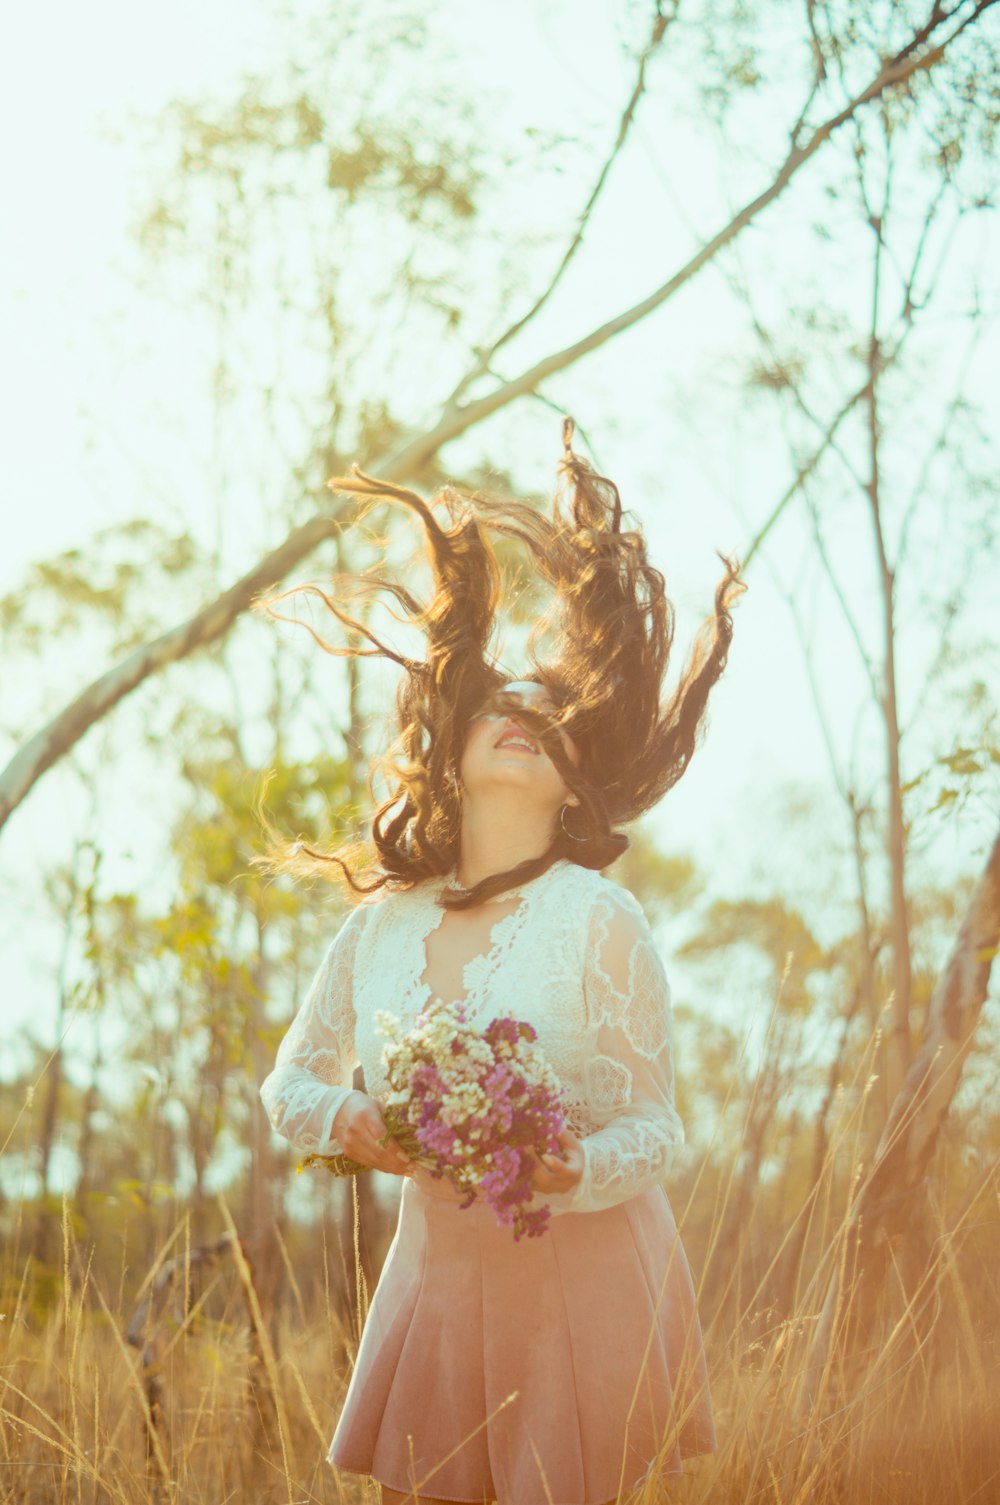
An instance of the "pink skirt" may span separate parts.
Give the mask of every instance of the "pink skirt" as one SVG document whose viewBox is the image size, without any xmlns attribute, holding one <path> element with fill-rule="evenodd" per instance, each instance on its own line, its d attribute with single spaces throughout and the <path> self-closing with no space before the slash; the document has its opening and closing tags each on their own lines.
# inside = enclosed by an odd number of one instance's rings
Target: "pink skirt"
<svg viewBox="0 0 1000 1505">
<path fill-rule="evenodd" d="M 677 1474 L 683 1457 L 715 1450 L 715 1428 L 691 1276 L 666 1194 L 660 1186 L 604 1211 L 558 1214 L 543 1235 L 515 1243 L 511 1229 L 499 1225 L 484 1201 L 460 1210 L 454 1190 L 419 1169 L 414 1179 L 404 1178 L 397 1227 L 370 1305 L 345 1403 L 327 1457 L 337 1470 L 365 1474 L 395 1490 L 446 1499 L 516 1505 L 603 1505 L 651 1474 Z"/>
</svg>

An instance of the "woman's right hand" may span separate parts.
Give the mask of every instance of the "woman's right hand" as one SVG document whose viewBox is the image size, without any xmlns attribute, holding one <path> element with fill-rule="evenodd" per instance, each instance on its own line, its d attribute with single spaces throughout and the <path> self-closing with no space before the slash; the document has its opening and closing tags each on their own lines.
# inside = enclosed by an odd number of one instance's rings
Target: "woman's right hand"
<svg viewBox="0 0 1000 1505">
<path fill-rule="evenodd" d="M 414 1163 L 396 1139 L 390 1139 L 384 1147 L 377 1144 L 388 1132 L 378 1103 L 366 1093 L 355 1090 L 344 1101 L 333 1120 L 332 1132 L 345 1155 L 360 1163 L 390 1174 L 401 1175 L 413 1175 Z"/>
</svg>

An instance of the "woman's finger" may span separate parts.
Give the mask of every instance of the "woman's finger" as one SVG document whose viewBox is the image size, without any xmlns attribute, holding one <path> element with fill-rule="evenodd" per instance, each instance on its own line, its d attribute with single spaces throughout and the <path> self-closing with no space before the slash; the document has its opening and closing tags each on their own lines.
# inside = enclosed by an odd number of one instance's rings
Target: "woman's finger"
<svg viewBox="0 0 1000 1505">
<path fill-rule="evenodd" d="M 392 1174 L 403 1174 L 411 1163 L 411 1158 L 396 1138 L 392 1137 L 384 1121 L 379 1118 L 378 1127 L 372 1126 L 372 1151 L 378 1168 Z"/>
<path fill-rule="evenodd" d="M 411 1164 L 410 1158 L 396 1140 L 390 1140 L 388 1146 L 380 1151 L 379 1168 L 393 1174 L 403 1174 Z"/>
<path fill-rule="evenodd" d="M 550 1166 L 547 1162 L 550 1157 L 542 1155 L 539 1159 L 533 1178 L 533 1185 L 540 1191 L 557 1193 L 570 1189 L 572 1182 L 571 1174 L 563 1163 L 557 1160 Z"/>
<path fill-rule="evenodd" d="M 404 1174 L 411 1164 L 411 1158 L 397 1141 L 391 1139 L 384 1145 L 380 1143 L 380 1137 L 372 1127 L 364 1136 L 361 1142 L 353 1153 L 352 1157 L 365 1164 L 389 1174 Z"/>
</svg>

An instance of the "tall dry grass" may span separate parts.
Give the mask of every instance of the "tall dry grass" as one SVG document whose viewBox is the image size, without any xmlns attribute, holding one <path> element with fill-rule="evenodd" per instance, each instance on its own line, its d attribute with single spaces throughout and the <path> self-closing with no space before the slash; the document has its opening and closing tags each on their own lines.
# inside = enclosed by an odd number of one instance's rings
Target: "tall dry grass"
<svg viewBox="0 0 1000 1505">
<path fill-rule="evenodd" d="M 353 1252 L 319 1232 L 309 1260 L 293 1259 L 278 1240 L 284 1275 L 281 1304 L 269 1311 L 237 1242 L 197 1264 L 187 1215 L 179 1216 L 142 1283 L 130 1282 L 124 1263 L 115 1280 L 108 1260 L 95 1272 L 95 1248 L 78 1237 L 67 1205 L 60 1224 L 61 1266 L 43 1289 L 20 1222 L 11 1231 L 3 1260 L 0 1332 L 0 1502 L 46 1505 L 221 1505 L 226 1502 L 377 1502 L 377 1487 L 354 1475 L 337 1476 L 324 1459 L 347 1385 L 368 1292 L 356 1288 L 354 1309 L 343 1313 L 335 1295 Z M 831 1143 L 822 1176 L 782 1227 L 773 1189 L 742 1197 L 736 1174 L 716 1185 L 709 1160 L 692 1182 L 679 1219 L 701 1290 L 720 1445 L 716 1455 L 691 1461 L 682 1481 L 654 1476 L 627 1500 L 642 1505 L 669 1500 L 691 1505 L 834 1505 L 949 1505 L 1000 1502 L 1000 1377 L 995 1310 L 983 1311 L 984 1263 L 996 1255 L 996 1181 L 986 1175 L 955 1211 L 938 1204 L 917 1277 L 900 1267 L 877 1324 L 848 1353 L 816 1354 L 817 1314 L 830 1269 L 846 1257 L 835 1207 L 845 1205 L 844 1158 L 856 1140 L 857 1124 L 849 1116 Z M 228 1207 L 220 1198 L 217 1221 L 223 1238 L 234 1232 Z"/>
</svg>

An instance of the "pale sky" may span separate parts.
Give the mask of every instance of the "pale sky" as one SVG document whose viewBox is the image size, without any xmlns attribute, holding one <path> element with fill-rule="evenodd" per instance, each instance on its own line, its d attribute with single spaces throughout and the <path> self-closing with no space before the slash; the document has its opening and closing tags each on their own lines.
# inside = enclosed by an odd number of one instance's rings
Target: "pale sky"
<svg viewBox="0 0 1000 1505">
<path fill-rule="evenodd" d="M 134 116 L 152 117 L 176 97 L 227 98 L 245 72 L 265 69 L 288 32 L 277 7 L 255 0 L 180 1 L 160 10 L 109 0 L 84 8 L 63 1 L 8 16 L 0 49 L 0 121 L 6 230 L 0 241 L 0 392 L 5 462 L 0 592 L 16 588 L 27 565 L 85 541 L 99 528 L 147 514 L 219 548 L 219 585 L 227 584 L 277 539 L 284 459 L 260 441 L 252 454 L 220 456 L 207 399 L 213 337 L 200 307 L 180 308 L 138 281 L 144 265 L 129 231 L 156 165 Z M 796 581 L 839 751 L 871 779 L 882 755 L 851 642 L 817 564 L 802 506 L 794 502 L 747 575 L 751 588 L 737 608 L 731 664 L 714 697 L 707 743 L 650 822 L 666 850 L 692 850 L 718 892 L 813 890 L 836 871 L 827 858 L 846 838 L 791 619 L 772 583 Z M 722 570 L 714 550 L 742 553 L 795 472 L 777 406 L 747 397 L 739 378 L 759 348 L 726 278 L 711 267 L 665 308 L 546 386 L 550 400 L 573 412 L 644 526 L 679 613 L 675 673 Z M 640 35 L 642 12 L 598 0 L 506 3 L 484 46 L 482 9 L 454 0 L 428 8 L 431 34 L 448 41 L 454 61 L 440 72 L 442 94 L 453 76 L 482 100 L 497 135 L 516 144 L 525 127 L 582 138 L 561 178 L 497 183 L 488 210 L 553 238 L 530 283 L 556 261 L 613 135 L 634 74 L 620 43 Z M 755 162 L 727 166 L 714 125 L 700 116 L 696 93 L 665 95 L 666 68 L 653 69 L 635 137 L 617 167 L 576 268 L 535 327 L 505 351 L 499 369 L 511 376 L 549 349 L 574 339 L 655 288 L 734 207 L 764 186 L 791 117 L 747 101 L 735 114 L 753 133 Z M 51 1018 L 57 938 L 45 914 L 39 877 L 49 860 L 64 858 L 87 813 L 71 776 L 55 769 L 32 792 L 0 838 L 6 1021 Z M 114 748 L 101 787 L 108 876 L 156 891 L 161 809 L 149 793 L 149 760 L 127 750 L 139 736 L 136 712 L 123 705 L 82 746 L 81 758 Z M 803 223 L 824 210 L 824 169 L 810 170 L 739 244 L 761 318 L 774 320 L 817 276 Z M 523 399 L 443 452 L 455 469 L 485 458 L 509 467 L 525 489 L 547 489 L 558 457 L 558 413 Z M 54 641 L 47 650 L 44 706 L 34 677 L 0 685 L 0 719 L 29 733 L 99 670 L 84 644 Z M 829 547 L 875 651 L 880 619 L 862 498 L 831 503 Z M 997 790 L 921 828 L 930 861 L 944 872 L 974 872 L 998 815 Z M 391 369 L 394 399 L 410 422 L 431 421 L 454 373 L 424 349 L 373 349 L 372 362 Z M 961 367 L 968 332 L 956 316 L 973 280 L 965 277 L 922 348 L 927 399 Z M 819 269 L 841 311 L 865 306 L 861 229 Z M 902 607 L 909 636 L 899 669 L 904 711 L 916 703 L 930 656 L 915 590 Z M 994 576 L 968 567 L 969 644 L 997 636 Z M 945 503 L 934 498 L 921 525 L 943 573 L 965 570 Z M 959 240 L 958 266 L 985 265 L 995 226 L 984 221 Z M 973 354 L 970 385 L 997 416 L 996 384 L 986 380 L 995 336 Z M 910 427 L 896 419 L 891 443 L 914 456 L 928 438 L 918 391 Z M 846 392 L 842 365 L 813 385 L 818 409 L 829 417 Z M 780 814 L 789 787 L 817 800 L 816 816 L 799 826 Z M 309 397 L 314 367 L 284 355 L 280 380 Z M 494 307 L 489 285 L 479 295 L 502 325 L 523 309 Z M 979 290 L 991 316 L 998 304 L 995 272 Z M 798 100 L 794 55 L 789 54 L 787 101 Z M 938 722 L 929 740 L 937 751 L 951 750 Z M 831 898 L 838 929 L 850 890 Z M 310 8 L 293 0 L 286 11 L 301 20 Z M 436 63 L 415 56 L 416 79 Z"/>
</svg>

